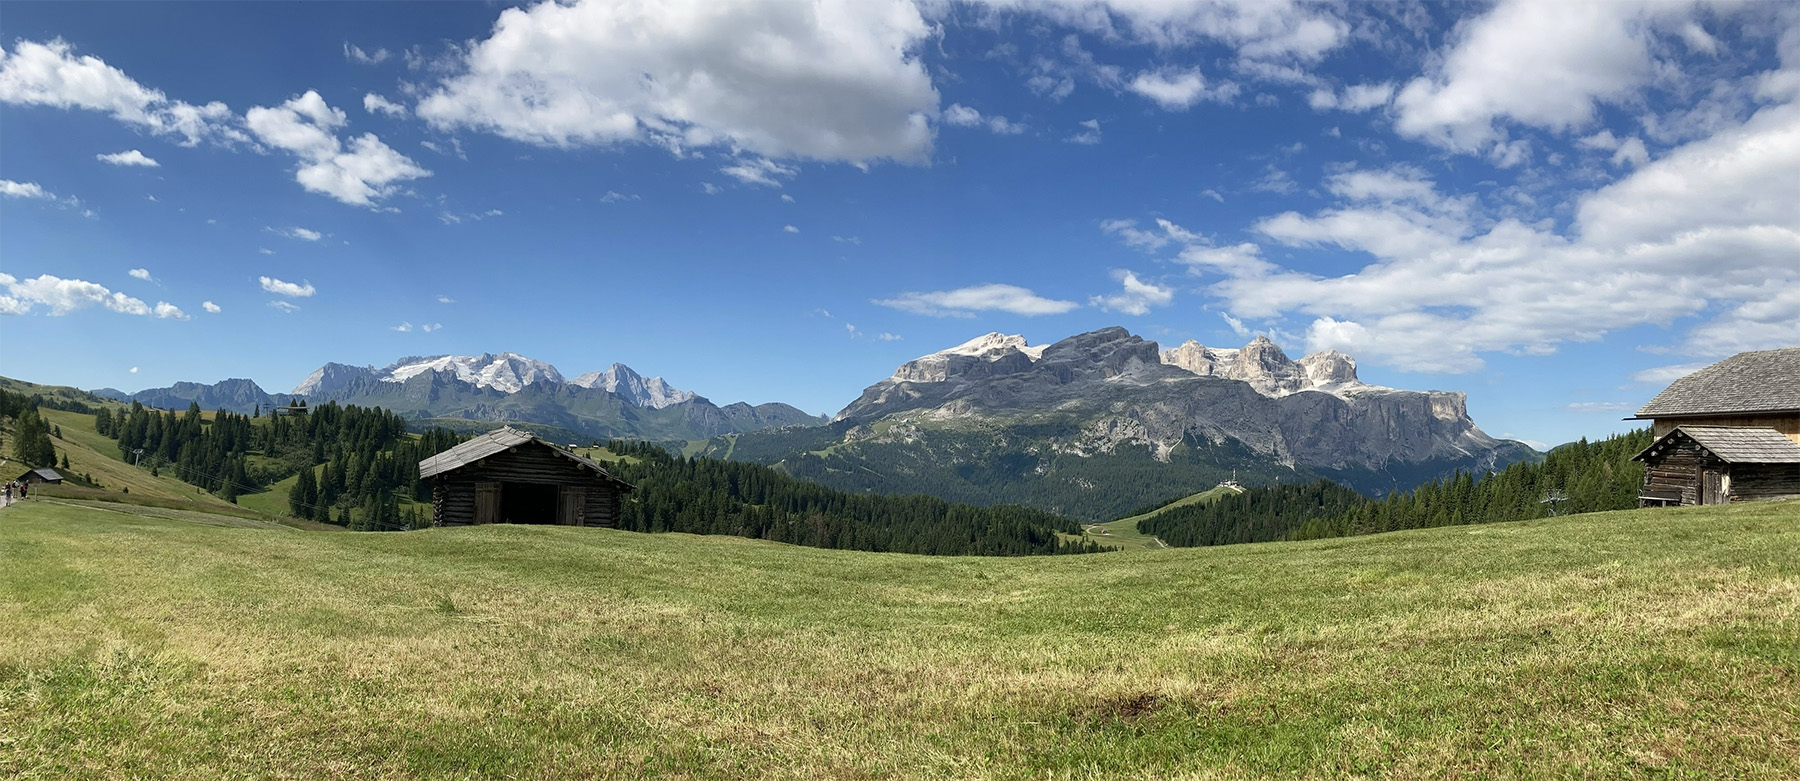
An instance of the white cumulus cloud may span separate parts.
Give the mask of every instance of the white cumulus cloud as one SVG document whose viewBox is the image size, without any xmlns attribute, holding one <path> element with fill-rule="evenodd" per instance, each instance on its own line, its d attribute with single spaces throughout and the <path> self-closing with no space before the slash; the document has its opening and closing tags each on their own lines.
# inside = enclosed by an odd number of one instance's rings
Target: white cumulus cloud
<svg viewBox="0 0 1800 781">
<path fill-rule="evenodd" d="M 1398 132 L 1461 152 L 1487 150 L 1508 139 L 1504 123 L 1561 131 L 1589 125 L 1601 103 L 1624 104 L 1656 78 L 1660 67 L 1654 54 L 1658 30 L 1672 34 L 1688 24 L 1693 3 L 1632 0 L 1569 3 L 1556 0 L 1503 0 L 1482 16 L 1462 26 L 1452 48 L 1430 72 L 1407 83 L 1394 98 Z"/>
<path fill-rule="evenodd" d="M 401 182 L 428 176 L 430 172 L 383 143 L 372 133 L 351 139 L 347 145 L 336 136 L 337 131 L 348 123 L 344 112 L 328 105 L 318 92 L 311 90 L 276 107 L 253 107 L 245 114 L 245 123 L 261 142 L 295 155 L 302 162 L 294 178 L 307 191 L 327 195 L 347 204 L 368 206 L 397 192 Z"/>
<path fill-rule="evenodd" d="M 69 44 L 59 39 L 46 42 L 18 41 L 11 52 L 0 51 L 0 102 L 103 112 L 122 122 L 162 135 L 180 136 L 183 144 L 191 146 L 208 139 L 227 143 L 248 140 L 235 126 L 235 117 L 226 105 L 218 101 L 199 105 L 169 99 L 163 92 L 143 86 L 116 68 L 91 55 L 76 55 Z"/>
<path fill-rule="evenodd" d="M 148 316 L 169 319 L 185 320 L 189 317 L 174 305 L 162 302 L 151 305 L 139 299 L 111 290 L 100 284 L 82 280 L 43 275 L 30 279 L 21 280 L 0 272 L 0 287 L 6 291 L 0 295 L 0 314 L 23 315 L 40 305 L 49 308 L 49 314 L 59 316 L 96 305 L 121 314 Z"/>
<path fill-rule="evenodd" d="M 128 274 L 134 278 L 146 281 L 150 281 L 152 277 L 151 273 L 146 268 L 134 268 L 129 270 Z"/>
<path fill-rule="evenodd" d="M 209 313 L 214 314 L 220 313 L 222 309 L 220 306 L 209 300 L 207 301 L 203 301 L 202 306 L 203 310 Z"/>
<path fill-rule="evenodd" d="M 680 152 L 693 148 L 720 147 L 772 158 L 862 163 L 883 160 L 924 162 L 932 149 L 931 117 L 937 113 L 938 95 L 916 51 L 934 31 L 909 0 L 824 0 L 800 3 L 771 0 L 579 0 L 567 3 L 548 2 L 502 11 L 489 36 L 468 47 L 459 68 L 420 101 L 415 112 L 439 129 L 471 128 L 529 143 L 564 147 L 649 142 Z"/>
</svg>

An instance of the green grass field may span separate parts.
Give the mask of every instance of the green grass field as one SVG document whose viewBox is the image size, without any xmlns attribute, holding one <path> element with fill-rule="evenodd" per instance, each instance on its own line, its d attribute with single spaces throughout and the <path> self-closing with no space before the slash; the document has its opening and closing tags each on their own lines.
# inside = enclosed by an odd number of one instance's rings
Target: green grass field
<svg viewBox="0 0 1800 781">
<path fill-rule="evenodd" d="M 1160 549 L 1168 547 L 1153 535 L 1144 534 L 1138 531 L 1138 522 L 1175 508 L 1214 501 L 1223 496 L 1239 492 L 1235 489 L 1220 486 L 1198 492 L 1151 511 L 1113 521 L 1084 527 L 1084 537 L 1101 544 L 1123 549 L 1145 548 Z"/>
<path fill-rule="evenodd" d="M 730 538 L 506 525 L 387 534 L 322 534 L 37 502 L 0 511 L 0 777 L 34 778 L 705 777 L 875 778 L 1800 777 L 1800 503 L 1602 514 L 1321 541 L 1029 559 L 939 558 L 808 549 Z"/>
</svg>

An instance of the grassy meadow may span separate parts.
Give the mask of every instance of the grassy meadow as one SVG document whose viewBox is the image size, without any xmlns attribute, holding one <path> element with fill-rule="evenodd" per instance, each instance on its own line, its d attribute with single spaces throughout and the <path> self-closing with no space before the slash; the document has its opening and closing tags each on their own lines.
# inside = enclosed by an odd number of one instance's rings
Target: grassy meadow
<svg viewBox="0 0 1800 781">
<path fill-rule="evenodd" d="M 864 778 L 1373 777 L 1800 777 L 1800 505 L 1792 503 L 1614 513 L 1321 541 L 1030 559 L 940 558 L 809 549 L 731 538 L 506 525 L 386 534 L 324 534 L 124 506 L 81 506 L 41 501 L 0 511 L 0 776 L 29 778 L 718 777 Z"/>
<path fill-rule="evenodd" d="M 1084 537 L 1100 544 L 1122 549 L 1144 548 L 1160 549 L 1169 547 L 1153 535 L 1145 534 L 1137 530 L 1139 522 L 1176 508 L 1215 501 L 1224 496 L 1236 493 L 1237 489 L 1220 486 L 1192 494 L 1151 511 L 1100 524 L 1092 524 L 1084 527 Z"/>
</svg>

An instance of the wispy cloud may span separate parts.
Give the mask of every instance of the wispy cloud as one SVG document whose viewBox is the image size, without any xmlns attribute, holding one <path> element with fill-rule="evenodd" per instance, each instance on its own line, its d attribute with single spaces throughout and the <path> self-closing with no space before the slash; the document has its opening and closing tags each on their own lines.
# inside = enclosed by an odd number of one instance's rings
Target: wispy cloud
<svg viewBox="0 0 1800 781">
<path fill-rule="evenodd" d="M 911 313 L 937 317 L 973 317 L 976 312 L 999 311 L 1025 316 L 1037 316 L 1065 313 L 1078 307 L 1076 302 L 1046 298 L 1026 288 L 1004 284 L 986 284 L 950 290 L 926 292 L 904 292 L 892 298 L 871 300 L 875 304 Z"/>
<path fill-rule="evenodd" d="M 1142 281 L 1132 271 L 1120 270 L 1113 274 L 1123 287 L 1118 293 L 1092 296 L 1089 303 L 1106 311 L 1140 316 L 1148 313 L 1151 307 L 1168 305 L 1172 301 L 1174 292 L 1173 288 Z"/>
<path fill-rule="evenodd" d="M 267 231 L 283 237 L 310 242 L 320 241 L 324 236 L 320 232 L 297 226 L 283 228 L 267 227 Z M 264 250 L 265 254 L 273 254 L 273 252 Z"/>
<path fill-rule="evenodd" d="M 97 154 L 96 159 L 102 162 L 117 166 L 156 167 L 161 166 L 157 161 L 144 155 L 141 151 L 134 149 L 110 154 Z"/>
<path fill-rule="evenodd" d="M 316 288 L 308 282 L 298 283 L 289 282 L 263 275 L 259 280 L 262 290 L 280 295 L 291 297 L 309 297 L 315 294 Z"/>
<path fill-rule="evenodd" d="M 1633 411 L 1635 407 L 1629 403 L 1621 402 L 1576 402 L 1567 404 L 1565 409 L 1571 412 L 1591 414 L 1621 413 Z"/>
</svg>

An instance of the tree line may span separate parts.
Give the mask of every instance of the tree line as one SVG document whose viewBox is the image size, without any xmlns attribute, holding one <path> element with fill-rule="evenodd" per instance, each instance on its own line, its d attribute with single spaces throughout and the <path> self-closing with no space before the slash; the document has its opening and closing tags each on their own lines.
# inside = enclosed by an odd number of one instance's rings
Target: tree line
<svg viewBox="0 0 1800 781">
<path fill-rule="evenodd" d="M 0 420 L 11 418 L 14 422 L 10 457 L 30 467 L 55 466 L 57 457 L 52 437 L 52 429 L 38 413 L 39 406 L 51 406 L 44 397 L 37 395 L 28 395 L 0 389 Z M 65 456 L 63 466 L 67 465 Z M 2 479 L 10 480 L 10 476 Z"/>
<path fill-rule="evenodd" d="M 414 528 L 427 522 L 418 511 L 404 512 L 399 507 L 401 496 L 428 501 L 431 489 L 418 478 L 418 462 L 459 443 L 463 438 L 444 429 L 431 429 L 415 437 L 409 436 L 404 418 L 381 409 L 329 403 L 311 408 L 309 414 L 261 419 L 223 411 L 207 422 L 196 402 L 183 413 L 151 410 L 134 401 L 130 407 L 96 413 L 96 431 L 117 441 L 123 459 L 158 471 L 167 467 L 180 479 L 234 502 L 242 494 L 265 490 L 274 483 L 297 475 L 295 488 L 289 492 L 289 510 L 293 516 L 360 529 Z"/>
<path fill-rule="evenodd" d="M 929 497 L 847 493 L 793 477 L 775 469 L 755 464 L 701 457 L 680 457 L 650 443 L 614 441 L 607 448 L 627 458 L 608 464 L 608 471 L 636 487 L 622 505 L 621 528 L 637 531 L 735 535 L 814 547 L 940 555 L 1020 555 L 1098 552 L 1104 549 L 1093 542 L 1060 538 L 1057 533 L 1080 534 L 1078 522 L 1040 510 L 1014 505 L 978 507 Z"/>
<path fill-rule="evenodd" d="M 1552 450 L 1541 463 L 1521 462 L 1479 477 L 1465 472 L 1423 484 L 1411 491 L 1373 500 L 1329 481 L 1257 487 L 1212 503 L 1175 508 L 1138 523 L 1140 531 L 1157 536 L 1174 547 L 1351 536 L 1399 530 L 1534 519 L 1551 515 L 1632 509 L 1644 476 L 1643 465 L 1629 460 L 1654 440 L 1647 428 L 1593 442 L 1584 439 Z"/>
</svg>

